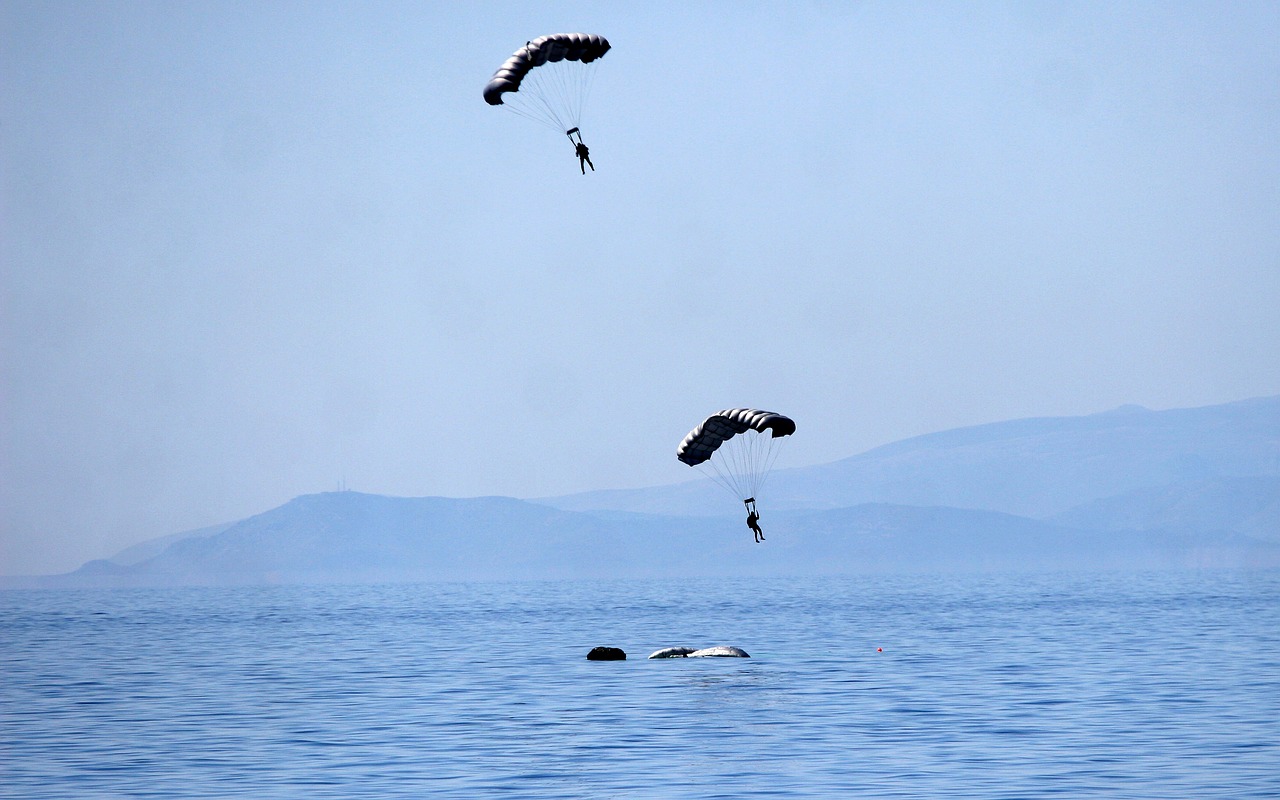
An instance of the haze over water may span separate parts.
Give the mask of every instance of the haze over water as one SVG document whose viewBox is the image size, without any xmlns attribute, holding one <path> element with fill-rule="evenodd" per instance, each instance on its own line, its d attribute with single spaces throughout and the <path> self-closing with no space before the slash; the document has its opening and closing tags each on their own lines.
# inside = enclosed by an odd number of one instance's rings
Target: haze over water
<svg viewBox="0 0 1280 800">
<path fill-rule="evenodd" d="M 5 742 L 0 797 L 332 798 L 457 797 L 937 797 L 1262 798 L 1280 792 L 1280 572 L 924 576 L 754 580 L 568 582 L 83 591 L 0 592 L 0 741 Z M 666 645 L 743 646 L 752 659 L 645 660 L 648 653 Z M 586 662 L 585 653 L 594 645 L 622 646 L 626 662 Z"/>
<path fill-rule="evenodd" d="M 1126 404 L 1172 410 L 1280 394 L 1280 94 L 1280 4 L 1255 0 L 1220 3 L 576 3 L 75 3 L 9 0 L 0 4 L 0 383 L 0 576 L 60 573 L 155 537 L 229 522 L 335 486 L 391 496 L 545 496 L 662 485 L 694 477 L 672 454 L 681 437 L 714 410 L 744 405 L 786 414 L 800 426 L 777 467 L 817 466 L 915 435 L 1009 419 L 1094 414 Z M 487 105 L 481 92 L 499 64 L 533 36 L 576 30 L 608 37 L 581 125 L 597 171 L 584 176 L 564 135 Z"/>
</svg>

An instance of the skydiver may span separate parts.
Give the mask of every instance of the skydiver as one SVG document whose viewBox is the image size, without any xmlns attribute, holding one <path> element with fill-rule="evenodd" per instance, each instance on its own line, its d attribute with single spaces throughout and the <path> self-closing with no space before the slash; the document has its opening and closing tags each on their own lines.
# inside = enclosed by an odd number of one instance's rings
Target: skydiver
<svg viewBox="0 0 1280 800">
<path fill-rule="evenodd" d="M 588 164 L 594 172 L 594 166 L 589 157 L 589 149 L 580 139 L 575 145 L 575 153 L 578 157 L 580 161 L 580 167 L 583 175 Z"/>
<path fill-rule="evenodd" d="M 743 501 L 749 512 L 746 520 L 746 524 L 753 532 L 757 543 L 764 541 L 763 533 L 758 524 L 759 516 L 754 503 L 754 497 Z"/>
</svg>

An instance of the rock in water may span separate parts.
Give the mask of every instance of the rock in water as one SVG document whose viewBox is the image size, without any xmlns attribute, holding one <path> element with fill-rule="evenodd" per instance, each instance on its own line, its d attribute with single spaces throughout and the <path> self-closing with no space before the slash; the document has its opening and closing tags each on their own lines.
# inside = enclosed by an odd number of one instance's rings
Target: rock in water
<svg viewBox="0 0 1280 800">
<path fill-rule="evenodd" d="M 587 660 L 605 661 L 620 660 L 626 660 L 626 655 L 624 651 L 615 647 L 609 647 L 599 646 L 594 648 L 587 654 Z"/>
<path fill-rule="evenodd" d="M 749 654 L 737 647 L 729 646 L 716 646 L 691 652 L 687 657 L 727 657 L 750 658 Z"/>
<path fill-rule="evenodd" d="M 648 659 L 671 658 L 683 658 L 697 651 L 695 648 L 683 647 L 668 647 L 656 651 L 649 656 Z"/>
</svg>

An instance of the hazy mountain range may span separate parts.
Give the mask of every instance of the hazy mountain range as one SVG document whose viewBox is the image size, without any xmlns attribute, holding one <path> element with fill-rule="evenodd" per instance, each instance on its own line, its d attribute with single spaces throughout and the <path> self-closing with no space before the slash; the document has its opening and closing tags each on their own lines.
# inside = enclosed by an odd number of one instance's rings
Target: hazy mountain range
<svg viewBox="0 0 1280 800">
<path fill-rule="evenodd" d="M 6 585 L 54 586 L 213 584 L 314 581 L 461 580 L 852 573 L 870 571 L 1280 565 L 1280 396 L 1201 408 L 1161 411 L 1129 407 L 1091 416 L 1027 419 L 951 430 L 904 440 L 825 465 L 775 471 L 769 481 L 762 521 L 768 541 L 756 545 L 741 519 L 737 501 L 710 481 L 528 500 L 509 498 L 404 498 L 340 492 L 304 496 L 242 521 L 154 539 L 65 575 L 9 580 Z"/>
<path fill-rule="evenodd" d="M 1026 419 L 955 429 L 906 439 L 825 465 L 776 471 L 769 478 L 768 497 L 770 508 L 840 508 L 875 502 L 920 506 L 943 506 L 1000 511 L 1040 519 L 1095 500 L 1137 490 L 1181 482 L 1221 478 L 1280 475 L 1280 396 L 1192 409 L 1150 411 L 1133 405 L 1089 416 Z M 538 501 L 569 510 L 610 509 L 693 515 L 714 514 L 723 504 L 723 490 L 708 481 L 647 489 L 592 492 Z"/>
</svg>

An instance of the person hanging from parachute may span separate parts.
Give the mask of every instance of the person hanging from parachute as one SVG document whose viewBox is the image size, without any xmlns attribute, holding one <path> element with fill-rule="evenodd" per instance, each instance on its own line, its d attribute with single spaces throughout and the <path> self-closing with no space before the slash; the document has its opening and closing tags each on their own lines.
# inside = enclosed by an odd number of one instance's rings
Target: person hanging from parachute
<svg viewBox="0 0 1280 800">
<path fill-rule="evenodd" d="M 758 512 L 755 506 L 755 498 L 751 497 L 743 501 L 749 512 L 746 519 L 746 526 L 753 531 L 757 543 L 764 541 L 764 536 L 758 524 L 759 516 Z"/>
<path fill-rule="evenodd" d="M 579 159 L 581 171 L 585 176 L 585 169 L 588 164 L 594 173 L 594 167 L 589 156 L 589 149 L 582 140 L 580 131 L 576 127 L 566 132 L 571 143 L 575 144 L 575 154 Z M 578 141 L 574 143 L 573 134 L 578 133 Z"/>
<path fill-rule="evenodd" d="M 794 421 L 780 414 L 754 409 L 738 408 L 721 411 L 710 416 L 688 434 L 677 449 L 677 460 L 702 471 L 741 500 L 748 511 L 747 525 L 752 531 L 757 543 L 765 541 L 759 523 L 760 516 L 756 504 L 756 499 L 780 449 L 782 439 L 794 433 L 796 428 Z"/>
<path fill-rule="evenodd" d="M 578 156 L 580 163 L 580 169 L 585 176 L 585 165 L 589 165 L 594 173 L 594 166 L 589 157 L 589 149 L 583 142 L 578 142 L 575 148 L 576 155 Z"/>
<path fill-rule="evenodd" d="M 574 145 L 581 171 L 585 176 L 586 166 L 594 167 L 579 128 L 583 108 L 595 76 L 595 69 L 589 67 L 612 48 L 606 38 L 594 34 L 569 33 L 547 35 L 528 41 L 499 67 L 484 89 L 484 99 L 489 105 L 502 106 L 519 115 L 565 133 Z"/>
</svg>

